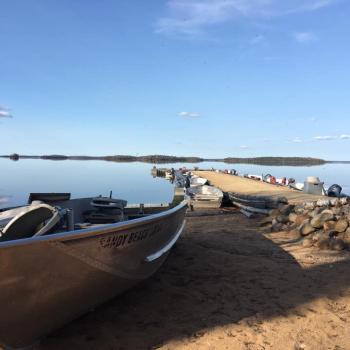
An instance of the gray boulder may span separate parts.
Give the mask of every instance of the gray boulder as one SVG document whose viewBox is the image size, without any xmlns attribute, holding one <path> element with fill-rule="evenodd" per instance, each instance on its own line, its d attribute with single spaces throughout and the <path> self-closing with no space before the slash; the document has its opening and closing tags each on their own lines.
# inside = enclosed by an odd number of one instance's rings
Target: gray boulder
<svg viewBox="0 0 350 350">
<path fill-rule="evenodd" d="M 336 223 L 336 221 L 332 220 L 328 221 L 327 221 L 323 224 L 323 228 L 325 231 L 334 230 Z"/>
<path fill-rule="evenodd" d="M 312 226 L 316 228 L 322 228 L 325 222 L 332 220 L 334 217 L 334 215 L 332 211 L 330 210 L 324 210 L 319 214 L 312 218 L 311 223 Z"/>
<path fill-rule="evenodd" d="M 307 236 L 314 232 L 315 232 L 316 229 L 309 222 L 305 222 L 300 226 L 299 231 L 302 236 Z"/>
<path fill-rule="evenodd" d="M 345 219 L 340 219 L 335 225 L 334 229 L 336 229 L 334 230 L 340 233 L 344 232 L 348 229 L 349 225 L 348 221 Z"/>
</svg>

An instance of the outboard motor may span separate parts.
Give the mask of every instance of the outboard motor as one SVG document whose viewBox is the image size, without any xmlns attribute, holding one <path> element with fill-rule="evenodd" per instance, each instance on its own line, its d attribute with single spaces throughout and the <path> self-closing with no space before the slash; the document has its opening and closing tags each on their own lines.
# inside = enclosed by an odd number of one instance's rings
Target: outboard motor
<svg viewBox="0 0 350 350">
<path fill-rule="evenodd" d="M 327 193 L 329 197 L 337 197 L 337 198 L 341 197 L 342 186 L 341 188 L 341 186 L 337 184 L 332 184 L 334 185 L 330 186 Z"/>
<path fill-rule="evenodd" d="M 123 210 L 127 203 L 127 202 L 123 200 L 110 198 L 106 197 L 97 197 L 93 198 L 90 204 L 96 210 L 90 210 L 84 213 L 84 217 L 86 221 L 94 224 L 98 224 L 113 223 L 121 221 L 124 219 Z"/>
</svg>

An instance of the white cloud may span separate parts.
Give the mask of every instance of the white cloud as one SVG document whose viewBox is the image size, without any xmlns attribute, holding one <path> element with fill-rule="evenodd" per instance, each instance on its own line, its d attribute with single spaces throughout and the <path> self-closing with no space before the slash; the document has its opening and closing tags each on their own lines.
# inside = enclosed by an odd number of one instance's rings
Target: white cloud
<svg viewBox="0 0 350 350">
<path fill-rule="evenodd" d="M 239 148 L 244 150 L 245 149 L 249 149 L 249 146 L 244 145 L 240 145 L 242 146 L 239 146 Z"/>
<path fill-rule="evenodd" d="M 304 43 L 311 42 L 317 40 L 317 36 L 312 32 L 295 32 L 293 35 L 295 40 L 300 43 Z"/>
<path fill-rule="evenodd" d="M 343 135 L 335 136 L 315 136 L 313 139 L 317 141 L 324 141 L 341 140 L 346 140 L 350 139 L 350 135 L 348 134 L 341 134 Z"/>
<path fill-rule="evenodd" d="M 155 31 L 159 33 L 172 34 L 184 34 L 190 36 L 195 36 L 202 33 L 206 27 L 231 21 L 237 21 L 243 19 L 266 19 L 279 16 L 282 16 L 298 12 L 314 11 L 333 3 L 337 0 L 239 0 L 168 0 L 166 4 L 167 10 L 167 15 L 159 19 L 155 24 Z"/>
<path fill-rule="evenodd" d="M 302 143 L 303 142 L 299 137 L 295 137 L 292 141 L 294 143 Z"/>
<path fill-rule="evenodd" d="M 183 111 L 185 112 L 181 112 L 180 111 L 179 116 L 184 117 L 200 117 L 200 113 L 196 112 L 189 112 Z"/>
<path fill-rule="evenodd" d="M 0 118 L 4 118 L 9 117 L 7 118 L 12 118 L 12 113 L 11 115 L 10 109 L 9 109 L 5 107 L 1 107 L 0 105 Z"/>
<path fill-rule="evenodd" d="M 315 136 L 313 139 L 317 141 L 329 141 L 334 140 L 338 138 L 337 136 Z"/>
</svg>

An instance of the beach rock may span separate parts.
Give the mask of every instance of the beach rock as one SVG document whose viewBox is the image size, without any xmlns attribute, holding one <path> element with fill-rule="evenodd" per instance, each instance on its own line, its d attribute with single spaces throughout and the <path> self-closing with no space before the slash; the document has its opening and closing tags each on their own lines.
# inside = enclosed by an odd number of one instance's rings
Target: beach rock
<svg viewBox="0 0 350 350">
<path fill-rule="evenodd" d="M 342 214 L 342 207 L 334 207 L 330 210 L 332 211 L 334 215 L 338 215 L 338 216 Z"/>
<path fill-rule="evenodd" d="M 334 238 L 329 240 L 329 248 L 336 251 L 340 251 L 344 250 L 346 246 L 345 242 L 341 239 L 337 238 Z"/>
<path fill-rule="evenodd" d="M 295 205 L 294 211 L 297 215 L 301 215 L 304 214 L 304 206 L 302 205 L 297 205 L 296 207 Z"/>
<path fill-rule="evenodd" d="M 278 215 L 276 218 L 277 222 L 284 224 L 288 223 L 289 221 L 289 217 L 286 215 Z"/>
<path fill-rule="evenodd" d="M 303 223 L 307 220 L 309 220 L 309 216 L 304 214 L 303 215 L 299 215 L 295 218 L 295 222 L 297 225 L 301 225 Z"/>
<path fill-rule="evenodd" d="M 330 200 L 328 199 L 319 199 L 316 203 L 318 207 L 326 207 L 330 205 Z"/>
<path fill-rule="evenodd" d="M 323 207 L 316 207 L 314 210 L 309 213 L 310 217 L 314 217 L 321 213 L 324 209 Z"/>
<path fill-rule="evenodd" d="M 350 244 L 350 227 L 343 233 L 341 238 L 348 244 Z"/>
<path fill-rule="evenodd" d="M 330 205 L 334 206 L 338 206 L 340 203 L 339 199 L 337 198 L 331 198 L 330 201 Z"/>
<path fill-rule="evenodd" d="M 334 217 L 334 215 L 332 211 L 330 210 L 324 210 L 319 214 L 314 217 L 311 221 L 311 225 L 316 228 L 321 228 L 325 222 L 332 220 Z"/>
<path fill-rule="evenodd" d="M 324 222 L 323 227 L 324 230 L 326 231 L 333 230 L 335 229 L 336 221 L 332 220 Z"/>
<path fill-rule="evenodd" d="M 316 203 L 314 202 L 308 202 L 304 203 L 304 209 L 309 210 L 314 210 L 316 206 Z"/>
<path fill-rule="evenodd" d="M 306 248 L 309 248 L 313 246 L 314 242 L 312 238 L 310 237 L 306 237 L 308 238 L 303 239 L 302 246 Z"/>
<path fill-rule="evenodd" d="M 299 229 L 300 233 L 302 236 L 306 236 L 314 232 L 315 232 L 316 229 L 308 222 L 306 222 L 302 224 Z"/>
<path fill-rule="evenodd" d="M 286 215 L 287 216 L 294 210 L 295 206 L 296 205 L 289 205 L 291 204 L 287 205 L 289 204 L 286 205 L 284 204 L 279 206 L 279 210 L 282 215 Z"/>
<path fill-rule="evenodd" d="M 295 213 L 290 213 L 288 217 L 290 222 L 293 223 L 295 223 L 298 215 Z"/>
<path fill-rule="evenodd" d="M 325 233 L 324 231 L 320 230 L 315 232 L 314 232 L 311 237 L 314 243 L 315 243 L 325 238 L 329 238 L 328 237 Z"/>
<path fill-rule="evenodd" d="M 339 199 L 341 205 L 347 205 L 349 202 L 349 198 L 347 197 L 343 197 Z"/>
<path fill-rule="evenodd" d="M 346 205 L 342 206 L 341 210 L 341 214 L 346 215 L 344 216 L 350 215 L 350 205 Z"/>
<path fill-rule="evenodd" d="M 345 219 L 340 219 L 335 225 L 334 229 L 336 229 L 334 230 L 340 233 L 345 232 L 349 226 L 349 224 L 347 220 Z"/>
<path fill-rule="evenodd" d="M 329 249 L 329 246 L 330 238 L 324 238 L 320 240 L 316 243 L 316 247 L 320 249 L 321 250 L 325 250 Z"/>
</svg>

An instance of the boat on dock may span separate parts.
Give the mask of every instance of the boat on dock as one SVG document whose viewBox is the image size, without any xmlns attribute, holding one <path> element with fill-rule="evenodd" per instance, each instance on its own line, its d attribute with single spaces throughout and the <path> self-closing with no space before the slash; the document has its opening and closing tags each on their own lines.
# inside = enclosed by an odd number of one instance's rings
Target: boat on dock
<svg viewBox="0 0 350 350">
<path fill-rule="evenodd" d="M 187 202 L 183 201 L 175 206 L 161 204 L 156 206 L 138 205 L 128 206 L 126 201 L 104 197 L 71 199 L 69 195 L 46 194 L 42 196 L 36 193 L 35 200 L 24 206 L 0 210 L 0 308 L 3 315 L 0 319 L 0 344 L 6 348 L 17 349 L 29 346 L 51 332 L 117 295 L 125 291 L 155 273 L 162 264 L 184 229 Z"/>
<path fill-rule="evenodd" d="M 213 186 L 203 185 L 204 186 L 193 187 L 187 188 L 186 193 L 189 203 L 192 208 L 218 208 L 221 206 L 223 198 L 223 192 L 218 188 Z"/>
</svg>

